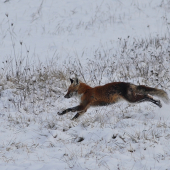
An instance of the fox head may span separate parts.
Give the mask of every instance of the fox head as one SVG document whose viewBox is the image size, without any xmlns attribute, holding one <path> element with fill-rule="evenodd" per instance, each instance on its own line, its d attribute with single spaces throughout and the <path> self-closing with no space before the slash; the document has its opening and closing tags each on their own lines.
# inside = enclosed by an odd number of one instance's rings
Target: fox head
<svg viewBox="0 0 170 170">
<path fill-rule="evenodd" d="M 71 98 L 73 96 L 77 95 L 77 93 L 80 83 L 78 79 L 79 78 L 72 79 L 70 78 L 71 85 L 69 86 L 67 94 L 63 97 L 67 98 Z"/>
</svg>

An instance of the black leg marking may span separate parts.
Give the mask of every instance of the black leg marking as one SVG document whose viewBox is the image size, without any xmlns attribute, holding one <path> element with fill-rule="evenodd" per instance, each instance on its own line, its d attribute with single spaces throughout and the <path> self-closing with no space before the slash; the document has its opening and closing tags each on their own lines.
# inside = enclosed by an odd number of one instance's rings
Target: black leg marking
<svg viewBox="0 0 170 170">
<path fill-rule="evenodd" d="M 77 119 L 80 115 L 78 112 L 71 120 L 73 120 Z"/>
<path fill-rule="evenodd" d="M 148 95 L 147 95 L 145 99 L 148 101 L 149 101 L 153 103 L 161 108 L 162 106 L 162 105 L 160 101 L 161 100 L 156 100 L 151 97 Z"/>
<path fill-rule="evenodd" d="M 148 96 L 146 96 L 142 99 L 136 102 L 138 103 L 146 101 L 152 102 L 153 103 L 161 108 L 162 106 L 161 102 L 159 101 L 161 100 L 156 100 L 151 97 L 147 95 Z"/>
<path fill-rule="evenodd" d="M 77 113 L 71 120 L 74 120 L 78 118 L 78 117 L 83 115 L 87 110 L 88 109 L 86 109 L 82 111 Z"/>
<path fill-rule="evenodd" d="M 61 112 L 56 113 L 59 115 L 63 115 L 73 110 L 73 108 L 69 108 Z"/>
<path fill-rule="evenodd" d="M 81 111 L 85 109 L 86 106 L 82 105 L 80 105 L 70 108 L 67 109 L 61 112 L 56 113 L 59 115 L 63 115 L 69 112 Z"/>
<path fill-rule="evenodd" d="M 87 105 L 85 105 L 81 104 L 75 107 L 69 108 L 61 112 L 58 112 L 58 115 L 62 115 L 67 113 L 71 111 L 72 112 L 76 112 L 77 111 L 78 112 L 71 120 L 77 119 L 80 115 L 84 114 L 87 110 L 87 109 L 90 105 L 85 104 Z"/>
<path fill-rule="evenodd" d="M 161 100 L 153 100 L 150 102 L 152 102 L 161 108 L 162 106 L 161 102 L 159 101 Z"/>
</svg>

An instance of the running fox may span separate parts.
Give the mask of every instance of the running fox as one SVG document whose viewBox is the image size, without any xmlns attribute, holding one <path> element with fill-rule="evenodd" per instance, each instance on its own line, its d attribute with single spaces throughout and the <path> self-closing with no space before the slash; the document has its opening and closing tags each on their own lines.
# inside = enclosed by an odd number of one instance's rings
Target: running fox
<svg viewBox="0 0 170 170">
<path fill-rule="evenodd" d="M 154 95 L 159 97 L 162 98 L 165 103 L 169 103 L 169 99 L 167 93 L 163 90 L 155 88 L 148 87 L 143 85 L 135 85 L 130 83 L 122 82 L 117 82 L 109 83 L 105 85 L 101 86 L 98 86 L 93 88 L 86 84 L 76 78 L 72 79 L 70 79 L 71 83 L 67 93 L 64 97 L 66 98 L 70 98 L 73 96 L 81 96 L 81 101 L 79 105 L 75 107 L 69 108 L 61 112 L 58 112 L 58 115 L 62 115 L 67 113 L 68 112 L 76 112 L 77 110 L 77 114 L 72 118 L 72 120 L 77 118 L 84 113 L 85 113 L 90 106 L 105 106 L 114 103 L 118 102 L 121 98 L 131 103 L 137 103 L 146 101 L 151 102 L 155 104 L 161 108 L 162 106 L 160 100 L 156 100 L 151 97 L 150 95 Z"/>
</svg>

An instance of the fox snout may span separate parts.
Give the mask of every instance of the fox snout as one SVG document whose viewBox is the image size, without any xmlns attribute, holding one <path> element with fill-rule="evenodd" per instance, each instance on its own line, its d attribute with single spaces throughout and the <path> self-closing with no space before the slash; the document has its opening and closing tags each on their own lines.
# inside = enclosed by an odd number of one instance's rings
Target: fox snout
<svg viewBox="0 0 170 170">
<path fill-rule="evenodd" d="M 64 97 L 68 99 L 69 98 L 71 97 L 70 93 L 67 93 Z"/>
<path fill-rule="evenodd" d="M 68 92 L 64 97 L 65 98 L 70 98 L 70 96 Z"/>
</svg>

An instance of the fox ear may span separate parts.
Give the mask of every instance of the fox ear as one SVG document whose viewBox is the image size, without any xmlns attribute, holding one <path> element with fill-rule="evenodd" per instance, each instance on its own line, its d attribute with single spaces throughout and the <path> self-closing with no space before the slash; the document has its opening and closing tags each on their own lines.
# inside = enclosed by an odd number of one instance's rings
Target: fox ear
<svg viewBox="0 0 170 170">
<path fill-rule="evenodd" d="M 77 77 L 75 80 L 75 85 L 78 85 L 79 83 L 79 81 Z"/>
<path fill-rule="evenodd" d="M 71 84 L 75 81 L 74 80 L 70 78 Z"/>
</svg>

